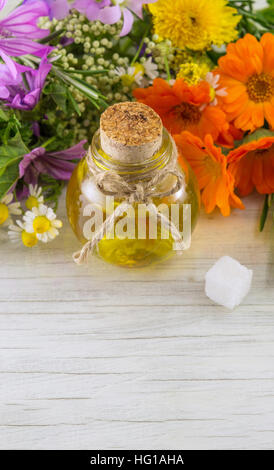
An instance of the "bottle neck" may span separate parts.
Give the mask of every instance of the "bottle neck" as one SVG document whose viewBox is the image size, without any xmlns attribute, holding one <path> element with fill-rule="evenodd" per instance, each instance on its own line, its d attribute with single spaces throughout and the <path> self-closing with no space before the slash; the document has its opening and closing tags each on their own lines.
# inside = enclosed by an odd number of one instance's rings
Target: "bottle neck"
<svg viewBox="0 0 274 470">
<path fill-rule="evenodd" d="M 98 130 L 94 135 L 90 149 L 90 154 L 97 167 L 102 171 L 114 171 L 130 179 L 139 179 L 146 178 L 152 172 L 154 172 L 163 168 L 168 164 L 174 151 L 174 146 L 171 138 L 168 132 L 164 128 L 161 148 L 147 160 L 140 163 L 127 163 L 115 160 L 104 152 L 101 147 L 100 140 L 100 131 Z"/>
</svg>

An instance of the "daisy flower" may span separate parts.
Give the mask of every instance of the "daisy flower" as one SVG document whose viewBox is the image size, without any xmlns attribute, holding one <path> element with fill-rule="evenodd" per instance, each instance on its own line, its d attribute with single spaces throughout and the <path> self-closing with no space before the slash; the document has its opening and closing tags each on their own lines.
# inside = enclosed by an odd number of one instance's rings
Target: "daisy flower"
<svg viewBox="0 0 274 470">
<path fill-rule="evenodd" d="M 26 201 L 25 204 L 27 208 L 27 209 L 32 210 L 33 207 L 39 207 L 39 205 L 44 203 L 44 198 L 42 194 L 42 187 L 38 187 L 37 183 L 34 187 L 31 183 L 29 186 L 29 196 Z"/>
<path fill-rule="evenodd" d="M 161 39 L 170 39 L 175 47 L 182 49 L 201 50 L 210 48 L 212 44 L 219 46 L 234 40 L 239 36 L 236 27 L 242 16 L 237 15 L 237 10 L 228 6 L 226 0 L 158 0 L 157 2 L 149 5 L 149 9 L 153 16 L 153 21 L 155 32 Z"/>
<path fill-rule="evenodd" d="M 18 243 L 22 242 L 24 246 L 29 247 L 29 248 L 34 246 L 38 243 L 38 239 L 35 233 L 28 233 L 26 230 L 25 225 L 22 221 L 18 220 L 17 219 L 16 224 L 17 225 L 13 224 L 9 225 L 9 228 L 8 235 L 12 243 Z"/>
<path fill-rule="evenodd" d="M 11 215 L 21 215 L 22 211 L 19 202 L 13 202 L 13 195 L 14 194 L 10 193 L 4 196 L 0 201 L 0 225 L 1 225 L 8 222 L 10 218 Z"/>
<path fill-rule="evenodd" d="M 144 66 L 143 65 L 139 63 L 135 63 L 133 66 L 129 66 L 126 70 L 124 67 L 117 67 L 115 70 L 116 74 L 120 77 L 122 82 L 124 86 L 131 86 L 135 83 L 140 86 L 142 84 L 142 80 L 144 76 L 145 70 Z"/>
<path fill-rule="evenodd" d="M 134 65 L 130 66 L 126 69 L 123 67 L 117 67 L 115 70 L 116 74 L 120 77 L 122 82 L 124 86 L 131 86 L 135 83 L 140 86 L 144 84 L 143 80 L 145 75 L 153 81 L 158 75 L 158 69 L 156 64 L 152 62 L 152 58 L 150 57 L 142 63 L 136 62 Z"/>
<path fill-rule="evenodd" d="M 133 91 L 133 94 L 137 100 L 153 108 L 161 117 L 164 125 L 172 134 L 177 134 L 185 130 L 189 131 L 203 139 L 206 134 L 211 134 L 216 141 L 220 133 L 228 129 L 228 124 L 225 113 L 217 106 L 208 106 L 211 100 L 209 84 L 203 80 L 196 85 L 189 86 L 183 79 L 177 79 L 173 85 L 160 78 L 156 78 L 151 86 L 147 88 L 138 88 Z"/>
<path fill-rule="evenodd" d="M 56 218 L 56 214 L 54 213 L 53 209 L 43 204 L 40 204 L 39 207 L 33 207 L 31 211 L 27 211 L 24 216 L 23 219 L 25 223 L 25 228 L 28 233 L 35 233 L 38 239 L 43 242 L 46 243 L 54 239 L 59 233 L 58 229 L 62 228 L 62 222 Z"/>
<path fill-rule="evenodd" d="M 145 70 L 145 74 L 152 80 L 154 80 L 159 74 L 157 65 L 153 62 L 152 61 L 152 57 L 150 57 L 141 65 L 143 65 Z"/>
<path fill-rule="evenodd" d="M 260 194 L 269 194 L 274 193 L 274 139 L 273 132 L 260 130 L 255 133 L 256 135 L 248 136 L 245 142 L 237 148 L 231 151 L 228 155 L 229 168 L 235 178 L 235 183 L 241 196 L 246 196 L 252 192 L 255 187 Z"/>
<path fill-rule="evenodd" d="M 220 76 L 219 74 L 215 74 L 215 76 L 212 72 L 208 72 L 206 75 L 205 79 L 209 85 L 210 87 L 210 96 L 211 98 L 210 105 L 215 106 L 218 104 L 218 97 L 222 97 L 227 96 L 227 92 L 225 87 L 221 88 L 220 87 Z"/>
<path fill-rule="evenodd" d="M 227 159 L 219 147 L 214 146 L 212 138 L 209 134 L 205 137 L 204 141 L 190 133 L 186 131 L 174 136 L 179 152 L 190 164 L 197 177 L 199 187 L 202 192 L 201 199 L 205 207 L 207 213 L 212 212 L 217 205 L 223 216 L 228 216 L 232 207 L 243 209 L 244 207 L 241 201 L 234 192 L 235 183 L 233 175 L 227 168 Z"/>
<path fill-rule="evenodd" d="M 263 126 L 265 119 L 268 123 L 270 128 L 274 129 L 274 36 L 270 33 L 266 33 L 261 38 L 260 42 L 253 36 L 249 34 L 246 35 L 235 43 L 228 45 L 226 55 L 220 58 L 218 62 L 221 86 L 225 87 L 228 95 L 222 98 L 222 106 L 230 121 L 234 121 L 236 127 L 245 131 L 252 131 Z"/>
</svg>

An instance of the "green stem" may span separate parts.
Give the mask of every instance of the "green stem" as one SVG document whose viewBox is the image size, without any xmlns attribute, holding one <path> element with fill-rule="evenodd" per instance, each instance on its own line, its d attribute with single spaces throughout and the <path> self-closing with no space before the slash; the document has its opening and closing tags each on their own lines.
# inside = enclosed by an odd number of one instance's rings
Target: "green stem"
<svg viewBox="0 0 274 470">
<path fill-rule="evenodd" d="M 46 141 L 42 146 L 41 144 L 41 147 L 46 148 L 53 142 L 56 140 L 56 136 L 54 136 L 52 137 Z"/>
<path fill-rule="evenodd" d="M 168 61 L 166 55 L 164 58 L 164 62 L 166 70 L 167 76 L 168 81 L 171 80 L 170 68 L 169 67 Z"/>
<path fill-rule="evenodd" d="M 52 40 L 58 37 L 66 31 L 64 29 L 60 29 L 62 30 L 55 31 L 47 36 L 41 39 L 38 42 L 42 44 L 46 44 L 50 42 Z"/>
<path fill-rule="evenodd" d="M 242 15 L 251 19 L 255 22 L 258 23 L 263 26 L 267 28 L 271 27 L 270 23 L 268 23 L 262 19 L 256 16 L 255 14 L 247 12 L 247 11 L 240 7 L 238 7 L 238 10 Z"/>
<path fill-rule="evenodd" d="M 143 36 L 137 51 L 133 59 L 132 60 L 131 65 L 132 67 L 137 60 L 138 59 L 142 49 L 144 42 L 145 39 L 148 33 L 149 29 L 150 26 L 148 25 Z"/>
</svg>

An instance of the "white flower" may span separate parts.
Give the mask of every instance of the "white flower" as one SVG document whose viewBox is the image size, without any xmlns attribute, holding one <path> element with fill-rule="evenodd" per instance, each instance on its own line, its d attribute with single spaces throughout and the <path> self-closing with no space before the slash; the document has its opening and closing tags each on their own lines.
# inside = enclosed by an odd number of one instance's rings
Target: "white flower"
<svg viewBox="0 0 274 470">
<path fill-rule="evenodd" d="M 152 80 L 153 80 L 159 75 L 157 66 L 156 64 L 152 62 L 152 57 L 149 57 L 142 65 L 144 66 L 145 70 L 145 74 Z"/>
<path fill-rule="evenodd" d="M 36 245 L 38 241 L 38 239 L 35 233 L 27 233 L 25 225 L 22 221 L 18 220 L 16 222 L 17 225 L 11 224 L 13 225 L 9 225 L 9 228 L 8 235 L 12 243 L 14 243 L 18 244 L 21 242 L 27 247 L 32 247 Z"/>
<path fill-rule="evenodd" d="M 27 209 L 32 210 L 33 207 L 38 207 L 39 205 L 44 203 L 44 198 L 42 194 L 42 188 L 37 185 L 33 186 L 31 183 L 29 186 L 29 196 L 26 201 L 25 206 L 26 204 Z"/>
<path fill-rule="evenodd" d="M 38 239 L 43 242 L 46 243 L 54 239 L 59 233 L 58 229 L 62 227 L 62 222 L 56 219 L 56 215 L 53 210 L 53 209 L 41 203 L 38 208 L 34 206 L 31 211 L 27 211 L 23 217 L 25 224 L 25 230 L 29 233 L 35 233 Z"/>
<path fill-rule="evenodd" d="M 0 200 L 0 225 L 10 223 L 10 215 L 21 215 L 22 211 L 19 202 L 13 202 L 13 195 L 14 194 L 10 193 L 6 195 Z"/>
<path fill-rule="evenodd" d="M 117 67 L 115 70 L 116 74 L 120 77 L 122 82 L 124 86 L 131 86 L 135 83 L 140 86 L 142 84 L 142 80 L 144 76 L 145 71 L 145 67 L 142 64 L 136 63 L 132 66 L 130 66 L 126 69 L 123 67 Z"/>
<path fill-rule="evenodd" d="M 212 99 L 209 105 L 216 106 L 218 102 L 217 97 L 218 96 L 222 96 L 222 97 L 227 95 L 226 88 L 219 88 L 220 84 L 219 83 L 220 76 L 221 75 L 217 74 L 216 75 L 209 71 L 206 75 L 205 80 L 209 83 L 210 87 L 210 95 Z"/>
</svg>

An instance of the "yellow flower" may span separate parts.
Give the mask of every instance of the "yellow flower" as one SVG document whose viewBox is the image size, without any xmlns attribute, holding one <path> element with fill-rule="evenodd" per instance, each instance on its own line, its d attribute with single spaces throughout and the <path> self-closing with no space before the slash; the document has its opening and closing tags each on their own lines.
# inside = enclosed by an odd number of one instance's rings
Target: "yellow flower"
<svg viewBox="0 0 274 470">
<path fill-rule="evenodd" d="M 201 79 L 205 79 L 206 75 L 209 71 L 210 69 L 208 65 L 204 63 L 199 64 L 197 63 L 191 62 L 189 63 L 185 63 L 180 65 L 180 68 L 176 78 L 182 78 L 190 85 L 196 85 Z"/>
<path fill-rule="evenodd" d="M 54 239 L 59 233 L 58 229 L 60 229 L 63 225 L 60 220 L 56 219 L 56 215 L 52 209 L 41 203 L 38 208 L 33 206 L 32 211 L 27 211 L 23 217 L 25 229 L 28 233 L 35 233 L 37 238 L 42 242 L 46 243 Z"/>
<path fill-rule="evenodd" d="M 30 184 L 29 187 L 29 196 L 26 201 L 25 206 L 26 204 L 27 209 L 32 210 L 33 207 L 39 207 L 40 204 L 43 204 L 44 200 L 42 193 L 42 188 L 37 185 L 34 186 Z"/>
<path fill-rule="evenodd" d="M 170 39 L 173 45 L 182 49 L 188 48 L 194 50 L 199 50 L 208 49 L 213 44 L 220 46 L 223 44 L 237 39 L 238 35 L 236 28 L 241 16 L 237 14 L 237 10 L 228 6 L 226 0 L 158 0 L 155 4 L 149 4 L 150 13 L 152 13 L 155 32 L 161 39 Z"/>
<path fill-rule="evenodd" d="M 18 202 L 13 202 L 13 197 L 12 193 L 10 193 L 6 195 L 1 199 L 0 200 L 0 225 L 1 225 L 8 222 L 10 218 L 10 215 L 19 215 L 23 212 L 21 210 L 20 203 Z"/>
<path fill-rule="evenodd" d="M 17 219 L 16 223 L 17 225 L 12 224 L 9 227 L 8 235 L 12 243 L 17 243 L 22 242 L 24 246 L 28 247 L 29 248 L 34 246 L 38 243 L 38 239 L 35 233 L 28 233 L 26 230 L 25 224 Z"/>
</svg>

